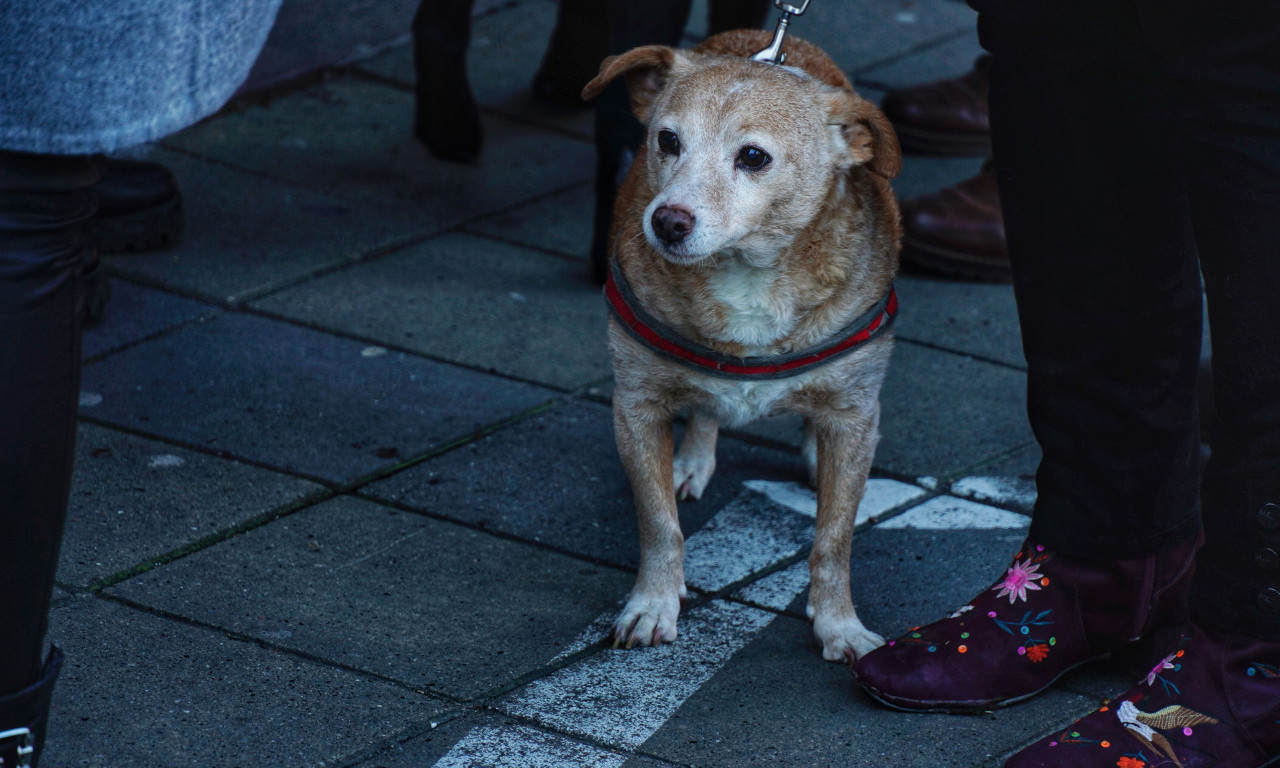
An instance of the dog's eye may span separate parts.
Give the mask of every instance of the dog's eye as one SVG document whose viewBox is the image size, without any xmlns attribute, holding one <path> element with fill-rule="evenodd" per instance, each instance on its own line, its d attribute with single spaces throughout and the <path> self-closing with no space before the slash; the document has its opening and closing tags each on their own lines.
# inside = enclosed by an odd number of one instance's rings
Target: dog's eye
<svg viewBox="0 0 1280 768">
<path fill-rule="evenodd" d="M 737 159 L 739 165 L 747 170 L 756 171 L 761 169 L 770 163 L 771 159 L 770 155 L 760 148 L 752 146 L 747 146 L 742 148 L 738 154 Z"/>
<path fill-rule="evenodd" d="M 670 155 L 679 155 L 680 151 L 680 144 L 679 139 L 674 132 L 667 130 L 661 130 L 658 134 L 658 145 L 661 152 Z"/>
</svg>

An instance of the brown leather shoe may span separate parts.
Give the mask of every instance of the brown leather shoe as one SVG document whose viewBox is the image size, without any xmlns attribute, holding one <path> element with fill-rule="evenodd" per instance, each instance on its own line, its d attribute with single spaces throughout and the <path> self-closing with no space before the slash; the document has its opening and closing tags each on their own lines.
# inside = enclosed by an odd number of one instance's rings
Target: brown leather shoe
<svg viewBox="0 0 1280 768">
<path fill-rule="evenodd" d="M 937 192 L 904 200 L 901 205 L 904 234 L 902 260 L 909 265 L 944 274 L 995 282 L 1011 281 L 1011 273 L 994 167 L 988 162 L 978 175 Z"/>
<path fill-rule="evenodd" d="M 942 156 L 983 156 L 990 152 L 990 132 L 988 112 L 988 73 L 990 57 L 985 55 L 977 59 L 973 69 L 962 76 L 890 91 L 882 100 L 882 110 L 893 124 L 903 151 Z"/>
</svg>

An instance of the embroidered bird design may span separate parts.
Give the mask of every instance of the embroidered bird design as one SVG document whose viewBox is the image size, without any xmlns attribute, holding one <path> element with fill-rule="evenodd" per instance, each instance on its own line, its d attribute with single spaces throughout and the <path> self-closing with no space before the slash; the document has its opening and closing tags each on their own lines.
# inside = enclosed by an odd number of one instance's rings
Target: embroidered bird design
<svg viewBox="0 0 1280 768">
<path fill-rule="evenodd" d="M 1123 701 L 1117 710 L 1117 717 L 1128 732 L 1152 750 L 1169 758 L 1177 768 L 1186 768 L 1175 753 L 1169 740 L 1158 731 L 1179 728 L 1188 729 L 1194 726 L 1204 724 L 1217 724 L 1219 720 L 1181 705 L 1170 705 L 1151 713 L 1142 712 L 1130 701 Z"/>
</svg>

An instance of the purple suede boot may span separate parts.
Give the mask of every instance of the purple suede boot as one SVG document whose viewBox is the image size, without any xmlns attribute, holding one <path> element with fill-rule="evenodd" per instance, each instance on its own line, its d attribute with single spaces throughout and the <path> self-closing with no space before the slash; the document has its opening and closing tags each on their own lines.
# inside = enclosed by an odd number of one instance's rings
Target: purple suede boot
<svg viewBox="0 0 1280 768">
<path fill-rule="evenodd" d="M 1160 652 L 1175 644 L 1187 617 L 1187 596 L 1199 537 L 1162 553 L 1128 560 L 1096 561 L 1065 557 L 1027 540 L 1003 578 L 944 620 L 915 629 L 860 658 L 853 666 L 859 681 L 872 697 L 891 707 L 904 710 L 970 713 L 989 711 L 1038 694 L 1071 668 L 1108 655 L 1140 639 L 1165 643 Z"/>
<path fill-rule="evenodd" d="M 1195 768 L 1259 768 L 1280 763 L 1280 644 L 1211 628 L 1192 626 L 1177 650 L 1161 659 L 1137 685 L 1091 714 L 1011 757 L 1005 768 Z"/>
</svg>

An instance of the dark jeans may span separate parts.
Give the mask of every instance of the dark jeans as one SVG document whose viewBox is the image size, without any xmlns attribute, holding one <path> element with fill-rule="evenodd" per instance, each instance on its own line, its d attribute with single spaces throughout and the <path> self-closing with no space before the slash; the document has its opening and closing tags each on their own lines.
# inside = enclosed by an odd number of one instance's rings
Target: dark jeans
<svg viewBox="0 0 1280 768">
<path fill-rule="evenodd" d="M 90 190 L 102 174 L 97 161 L 87 157 L 59 157 L 0 152 L 0 698 L 33 684 L 40 675 L 43 644 L 68 499 L 75 440 L 80 364 L 80 320 L 83 273 L 92 267 L 96 257 L 81 229 L 95 206 Z"/>
<path fill-rule="evenodd" d="M 1028 417 L 1043 451 L 1032 536 L 1054 549 L 1079 557 L 1126 558 L 1158 552 L 1204 528 L 1207 542 L 1198 560 L 1192 608 L 1199 619 L 1280 639 L 1280 572 L 1274 568 L 1280 546 L 1280 510 L 1265 505 L 1280 502 L 1280 11 L 1272 0 L 1071 0 L 974 0 L 982 43 L 993 55 L 990 98 L 994 149 L 1028 370 Z M 1201 274 L 1210 318 L 1216 413 L 1211 438 L 1212 454 L 1200 483 L 1195 387 L 1201 330 Z"/>
</svg>

